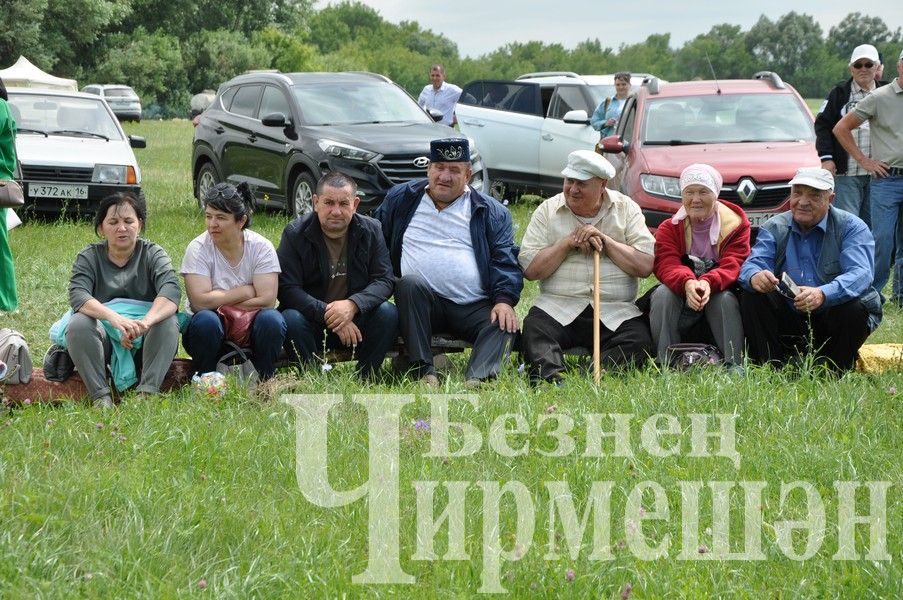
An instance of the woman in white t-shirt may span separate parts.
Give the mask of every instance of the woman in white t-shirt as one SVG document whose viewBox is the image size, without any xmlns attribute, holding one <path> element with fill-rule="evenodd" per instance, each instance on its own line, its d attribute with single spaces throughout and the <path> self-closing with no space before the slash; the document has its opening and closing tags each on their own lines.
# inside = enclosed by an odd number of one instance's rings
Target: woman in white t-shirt
<svg viewBox="0 0 903 600">
<path fill-rule="evenodd" d="M 205 197 L 205 218 L 207 231 L 190 242 L 184 256 L 181 268 L 192 318 L 183 336 L 183 344 L 193 360 L 196 371 L 201 373 L 213 371 L 220 356 L 224 354 L 225 329 L 222 317 L 216 310 L 227 304 L 246 311 L 258 310 L 251 326 L 250 345 L 253 363 L 261 379 L 272 377 L 277 359 L 282 349 L 286 326 L 281 313 L 274 309 L 277 295 L 280 267 L 274 245 L 268 240 L 250 229 L 253 199 L 247 184 L 241 184 L 237 187 L 227 183 L 220 183 L 210 188 Z"/>
</svg>

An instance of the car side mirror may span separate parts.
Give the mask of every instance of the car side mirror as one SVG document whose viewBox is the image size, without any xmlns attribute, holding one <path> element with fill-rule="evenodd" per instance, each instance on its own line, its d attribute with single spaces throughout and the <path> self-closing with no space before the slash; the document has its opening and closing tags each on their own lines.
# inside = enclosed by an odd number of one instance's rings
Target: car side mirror
<svg viewBox="0 0 903 600">
<path fill-rule="evenodd" d="M 622 141 L 619 135 L 611 135 L 601 139 L 601 144 L 605 153 L 618 153 L 625 152 L 629 149 L 629 144 Z"/>
<path fill-rule="evenodd" d="M 283 113 L 278 112 L 269 114 L 263 117 L 261 121 L 264 126 L 271 127 L 283 127 L 281 128 L 292 127 L 291 119 L 286 117 Z"/>
<path fill-rule="evenodd" d="M 569 124 L 590 125 L 590 120 L 586 111 L 581 109 L 568 111 L 563 117 L 563 121 Z"/>
<path fill-rule="evenodd" d="M 441 121 L 444 115 L 440 110 L 434 108 L 430 108 L 427 112 L 434 121 L 437 122 Z"/>
<path fill-rule="evenodd" d="M 129 135 L 128 137 L 129 143 L 132 148 L 146 148 L 147 144 L 146 142 L 146 138 L 141 136 Z"/>
</svg>

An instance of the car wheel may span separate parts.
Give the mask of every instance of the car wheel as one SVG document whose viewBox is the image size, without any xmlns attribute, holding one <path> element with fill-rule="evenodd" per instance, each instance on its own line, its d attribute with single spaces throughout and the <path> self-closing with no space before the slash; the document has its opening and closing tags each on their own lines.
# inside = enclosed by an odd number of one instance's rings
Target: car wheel
<svg viewBox="0 0 903 600">
<path fill-rule="evenodd" d="M 208 190 L 214 186 L 219 182 L 219 176 L 211 162 L 205 162 L 198 172 L 196 180 L 197 199 L 200 207 L 203 208 L 204 204 L 204 199 Z"/>
<path fill-rule="evenodd" d="M 501 180 L 495 179 L 496 180 L 490 179 L 489 188 L 489 195 L 494 198 L 501 202 L 505 200 L 505 196 L 507 192 L 507 184 Z"/>
<path fill-rule="evenodd" d="M 311 174 L 305 171 L 300 173 L 295 179 L 292 187 L 292 191 L 289 208 L 293 217 L 301 216 L 310 213 L 313 209 L 313 202 L 312 198 L 316 185 L 314 180 Z"/>
</svg>

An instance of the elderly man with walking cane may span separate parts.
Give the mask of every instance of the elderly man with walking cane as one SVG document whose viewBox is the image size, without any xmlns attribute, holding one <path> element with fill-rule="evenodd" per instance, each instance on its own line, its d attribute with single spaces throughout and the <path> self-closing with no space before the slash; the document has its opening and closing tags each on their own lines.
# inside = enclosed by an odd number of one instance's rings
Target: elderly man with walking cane
<svg viewBox="0 0 903 600">
<path fill-rule="evenodd" d="M 643 362 L 651 352 L 650 328 L 635 305 L 640 280 L 652 273 L 654 241 L 638 205 L 625 195 L 605 187 L 616 171 L 605 158 L 589 150 L 578 150 L 570 154 L 564 171 L 563 192 L 546 200 L 534 211 L 522 242 L 519 259 L 526 278 L 540 281 L 540 293 L 524 321 L 522 344 L 532 383 L 547 382 L 560 386 L 564 369 L 563 352 L 569 348 L 593 345 L 594 311 L 592 296 L 594 285 L 593 254 L 601 254 L 599 273 L 601 363 L 607 366 L 627 366 Z"/>
</svg>

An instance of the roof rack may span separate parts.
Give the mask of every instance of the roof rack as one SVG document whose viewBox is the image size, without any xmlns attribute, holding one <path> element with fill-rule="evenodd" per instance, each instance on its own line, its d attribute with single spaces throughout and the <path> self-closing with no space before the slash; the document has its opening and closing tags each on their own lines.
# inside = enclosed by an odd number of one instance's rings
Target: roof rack
<svg viewBox="0 0 903 600">
<path fill-rule="evenodd" d="M 540 77 L 549 77 L 558 76 L 576 78 L 581 77 L 576 73 L 572 72 L 558 71 L 547 71 L 545 72 L 536 72 L 524 74 L 517 77 L 517 80 Z"/>
<path fill-rule="evenodd" d="M 755 80 L 765 80 L 775 88 L 778 89 L 783 89 L 786 87 L 780 76 L 773 72 L 769 71 L 761 71 L 754 74 L 752 78 Z"/>
<path fill-rule="evenodd" d="M 661 82 L 658 77 L 653 76 L 649 76 L 644 78 L 641 85 L 647 87 L 650 94 L 655 95 L 659 94 L 661 85 Z"/>
</svg>

